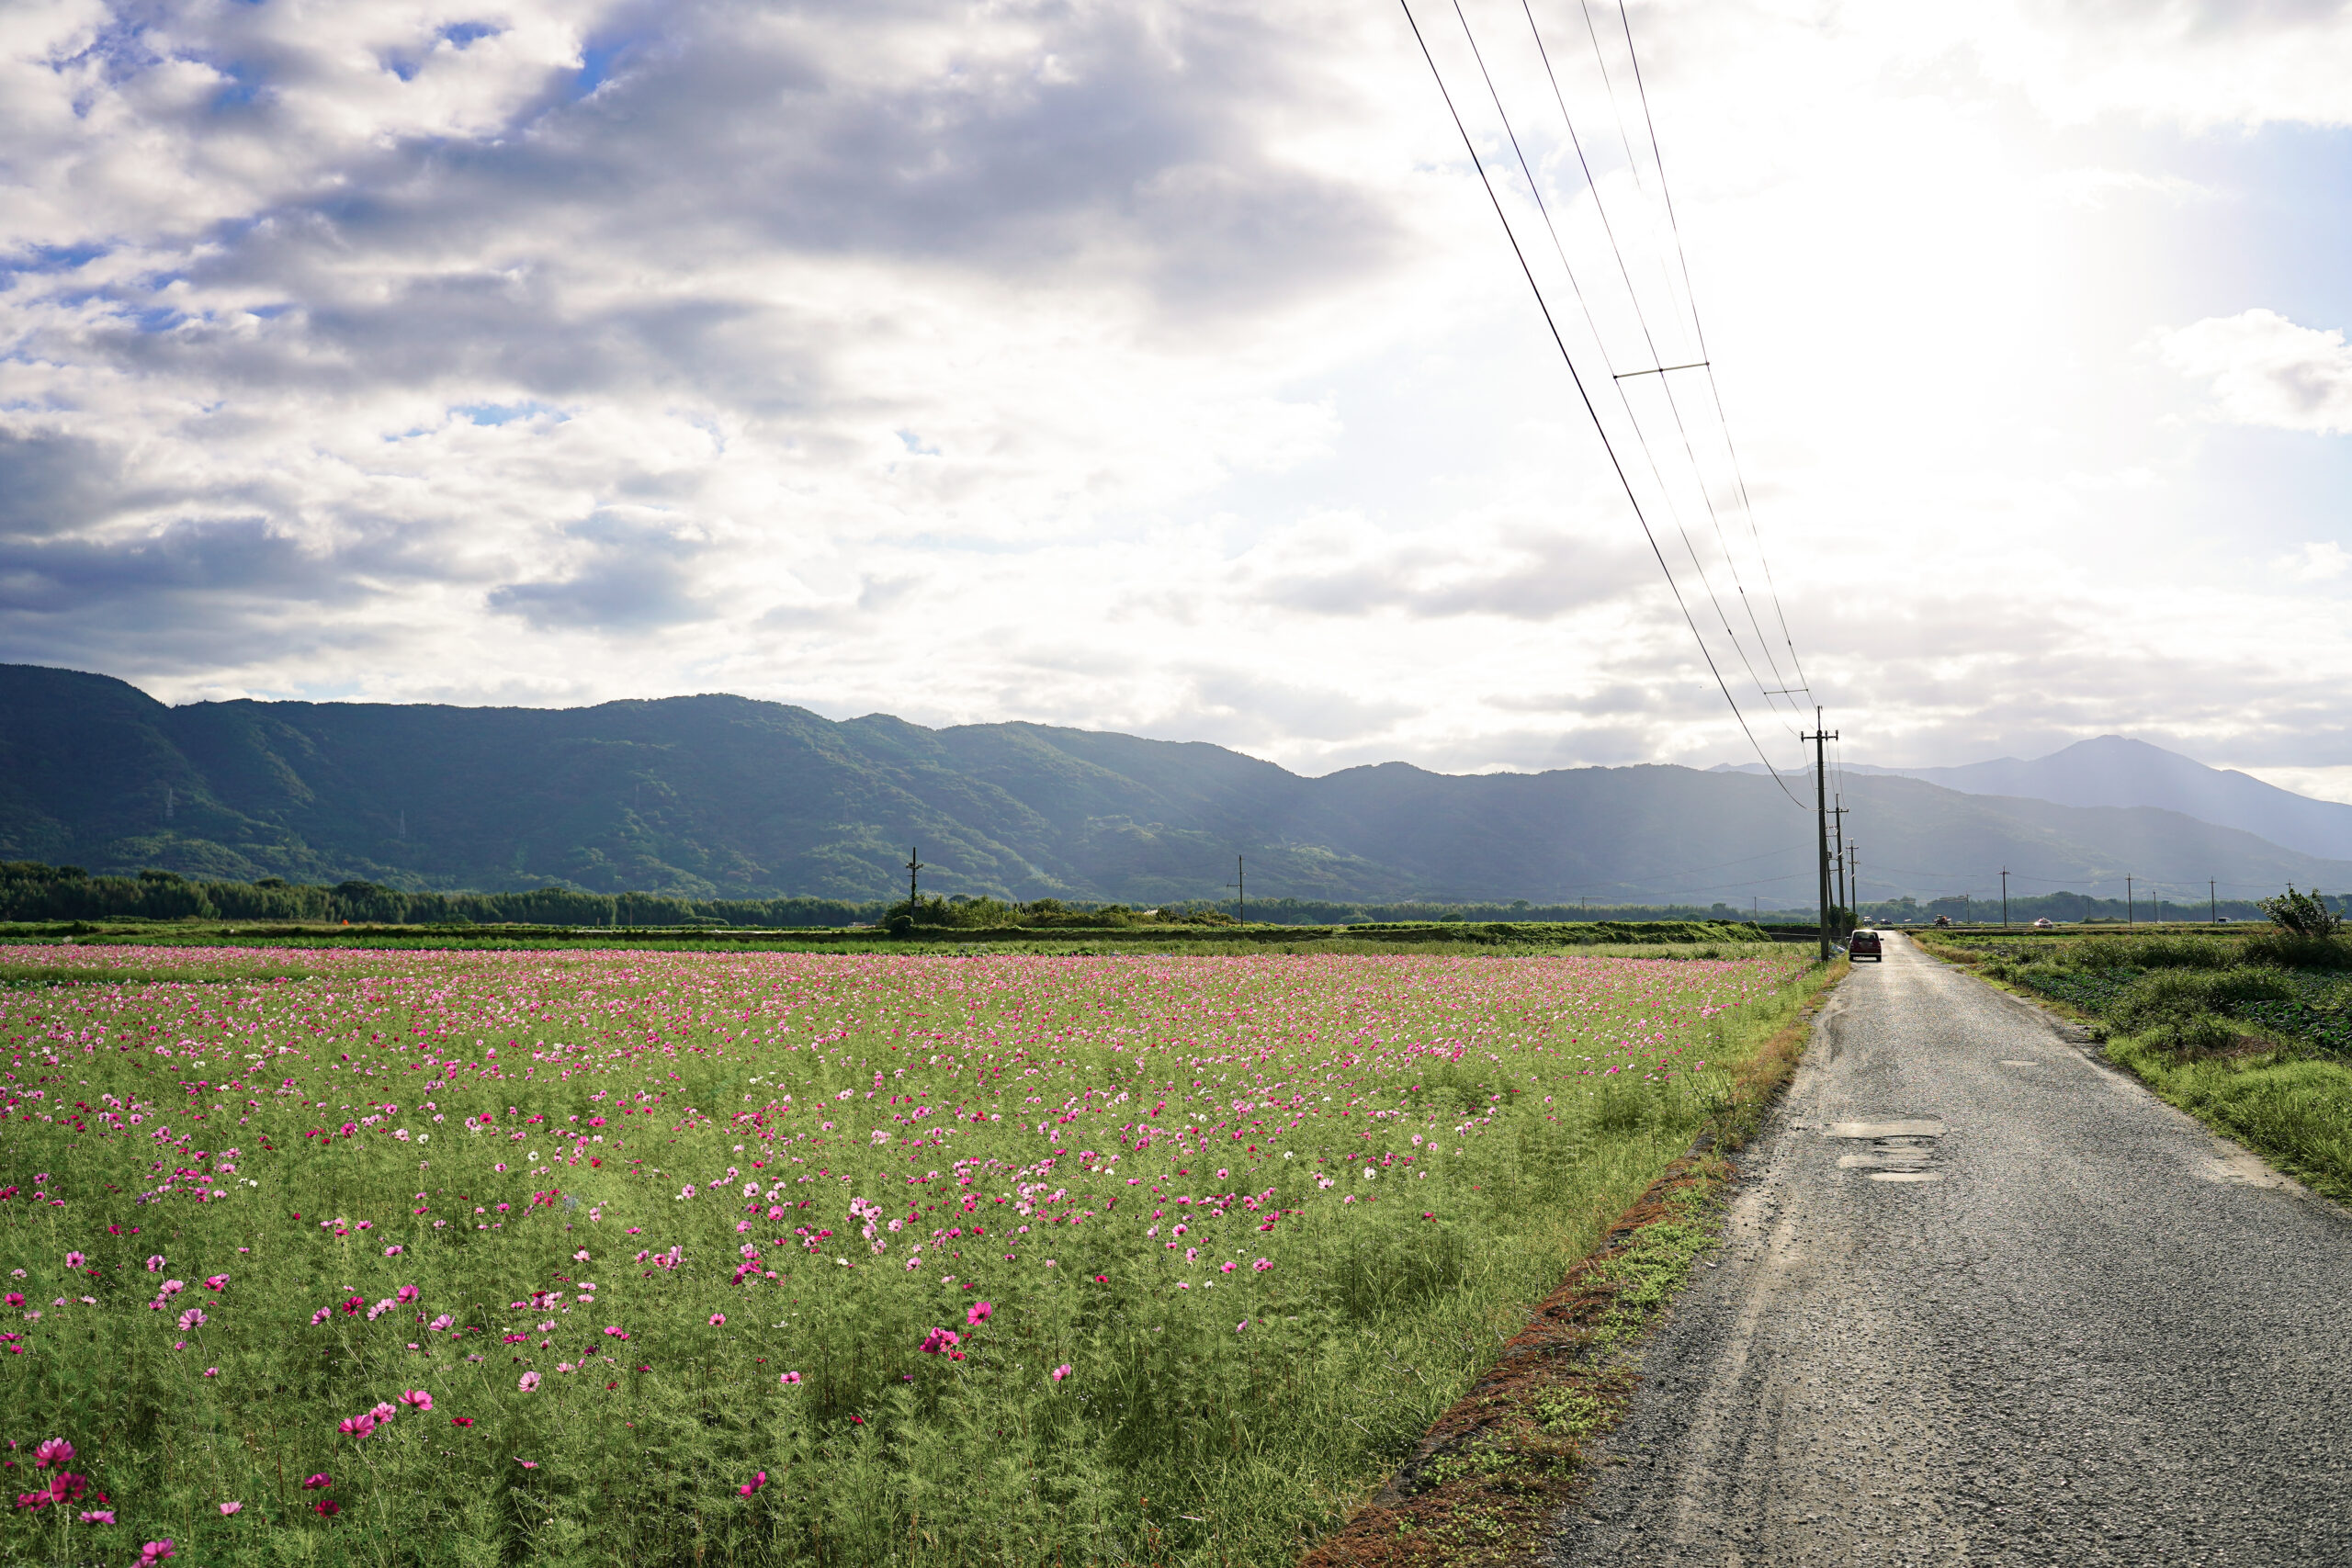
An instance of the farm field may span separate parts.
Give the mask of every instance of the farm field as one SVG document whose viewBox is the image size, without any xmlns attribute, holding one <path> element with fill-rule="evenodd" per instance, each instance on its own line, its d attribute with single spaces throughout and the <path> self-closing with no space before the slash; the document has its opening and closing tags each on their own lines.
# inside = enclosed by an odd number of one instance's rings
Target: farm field
<svg viewBox="0 0 2352 1568">
<path fill-rule="evenodd" d="M 1759 945 L 1679 956 L 1106 956 L 17 948 L 0 1002 L 9 1048 L 0 1178 L 0 1266 L 8 1270 L 0 1373 L 14 1506 L 0 1535 L 7 1562 L 127 1563 L 169 1551 L 199 1563 L 1285 1563 L 1380 1478 L 1621 1209 L 1724 1100 L 1743 1053 L 1798 1005 L 1805 955 Z"/>
</svg>

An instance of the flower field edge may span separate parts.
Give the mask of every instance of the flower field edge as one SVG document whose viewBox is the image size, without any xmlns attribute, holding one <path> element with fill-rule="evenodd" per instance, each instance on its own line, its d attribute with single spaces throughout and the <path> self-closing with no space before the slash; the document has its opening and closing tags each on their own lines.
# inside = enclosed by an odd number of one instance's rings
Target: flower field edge
<svg viewBox="0 0 2352 1568">
<path fill-rule="evenodd" d="M 1634 1358 L 1641 1340 L 1718 1238 L 1726 1191 L 1737 1175 L 1727 1156 L 1746 1144 L 1794 1071 L 1816 1013 L 1850 966 L 1841 958 L 1806 979 L 1800 1005 L 1760 1042 L 1738 1078 L 1734 1102 L 1719 1110 L 1688 1152 L 1667 1166 L 1502 1348 L 1492 1369 L 1440 1417 L 1404 1464 L 1336 1530 L 1306 1549 L 1296 1568 L 1532 1568 L 1550 1562 L 1546 1548 L 1563 1512 L 1574 1503 L 1597 1447 L 1621 1420 L 1634 1392 Z"/>
<path fill-rule="evenodd" d="M 1787 951 L 1675 955 L 961 956 L 355 952 L 173 953 L 220 974 L 198 985 L 119 949 L 117 982 L 9 992 L 0 1241 L 22 1321 L 0 1335 L 10 1467 L 51 1438 L 80 1444 L 73 1512 L 44 1497 L 0 1518 L 0 1560 L 100 1562 L 132 1532 L 209 1563 L 428 1564 L 500 1562 L 821 1563 L 1289 1562 L 1491 1366 L 1495 1347 L 1698 1131 L 1726 1146 L 1765 1034 L 1820 977 Z"/>
</svg>

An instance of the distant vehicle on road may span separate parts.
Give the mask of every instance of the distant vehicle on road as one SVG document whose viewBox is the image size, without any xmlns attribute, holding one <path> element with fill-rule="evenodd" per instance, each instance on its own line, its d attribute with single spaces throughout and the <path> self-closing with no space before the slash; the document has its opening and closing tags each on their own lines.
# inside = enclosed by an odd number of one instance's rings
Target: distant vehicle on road
<svg viewBox="0 0 2352 1568">
<path fill-rule="evenodd" d="M 1883 963 L 1882 938 L 1875 930 L 1857 930 L 1850 934 L 1849 944 L 1849 957 L 1853 960 L 1867 958 Z"/>
<path fill-rule="evenodd" d="M 2048 918 L 2036 919 L 2033 924 L 2033 929 L 2053 929 L 2055 923 Z"/>
<path fill-rule="evenodd" d="M 1933 925 L 1939 928 L 1950 928 L 1953 923 L 1949 916 L 1940 914 L 1934 917 Z"/>
</svg>

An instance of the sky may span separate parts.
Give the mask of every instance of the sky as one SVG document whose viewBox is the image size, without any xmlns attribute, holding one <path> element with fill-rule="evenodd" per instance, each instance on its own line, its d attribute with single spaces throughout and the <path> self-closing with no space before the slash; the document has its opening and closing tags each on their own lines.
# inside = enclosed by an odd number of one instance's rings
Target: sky
<svg viewBox="0 0 2352 1568">
<path fill-rule="evenodd" d="M 21 0 L 0 10 L 0 660 L 104 671 L 172 702 L 237 696 L 551 705 L 718 691 L 933 725 L 1016 719 L 1223 743 L 1308 773 L 1397 758 L 1453 773 L 1653 761 L 1794 765 L 1816 701 L 1849 761 L 1948 765 L 2121 732 L 2325 797 L 2351 800 L 2352 381 L 2352 6 L 2314 0 L 1993 0 L 1971 6 L 1780 0 L 1204 3 L 157 3 Z"/>
</svg>

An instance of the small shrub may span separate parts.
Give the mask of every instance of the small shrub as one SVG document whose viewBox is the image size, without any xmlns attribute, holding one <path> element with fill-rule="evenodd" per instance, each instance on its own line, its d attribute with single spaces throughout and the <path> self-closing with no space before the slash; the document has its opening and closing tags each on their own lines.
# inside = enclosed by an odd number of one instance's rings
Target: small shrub
<svg viewBox="0 0 2352 1568">
<path fill-rule="evenodd" d="M 2188 1058 L 2212 1055 L 2234 1049 L 2241 1037 L 2221 1018 L 2211 1013 L 2200 1013 L 2158 1025 L 2147 1037 L 2150 1043 L 2177 1057 Z"/>
<path fill-rule="evenodd" d="M 2318 891 L 2298 892 L 2290 884 L 2283 896 L 2257 901 L 2267 916 L 2285 932 L 2301 937 L 2323 939 L 2335 936 L 2344 925 L 2344 918 L 2330 908 Z"/>
<path fill-rule="evenodd" d="M 2221 940 L 2184 936 L 2155 936 L 2093 940 L 2076 944 L 2069 956 L 2075 966 L 2095 969 L 2104 968 L 2223 970 L 2245 961 L 2246 956 L 2238 947 Z"/>
</svg>

